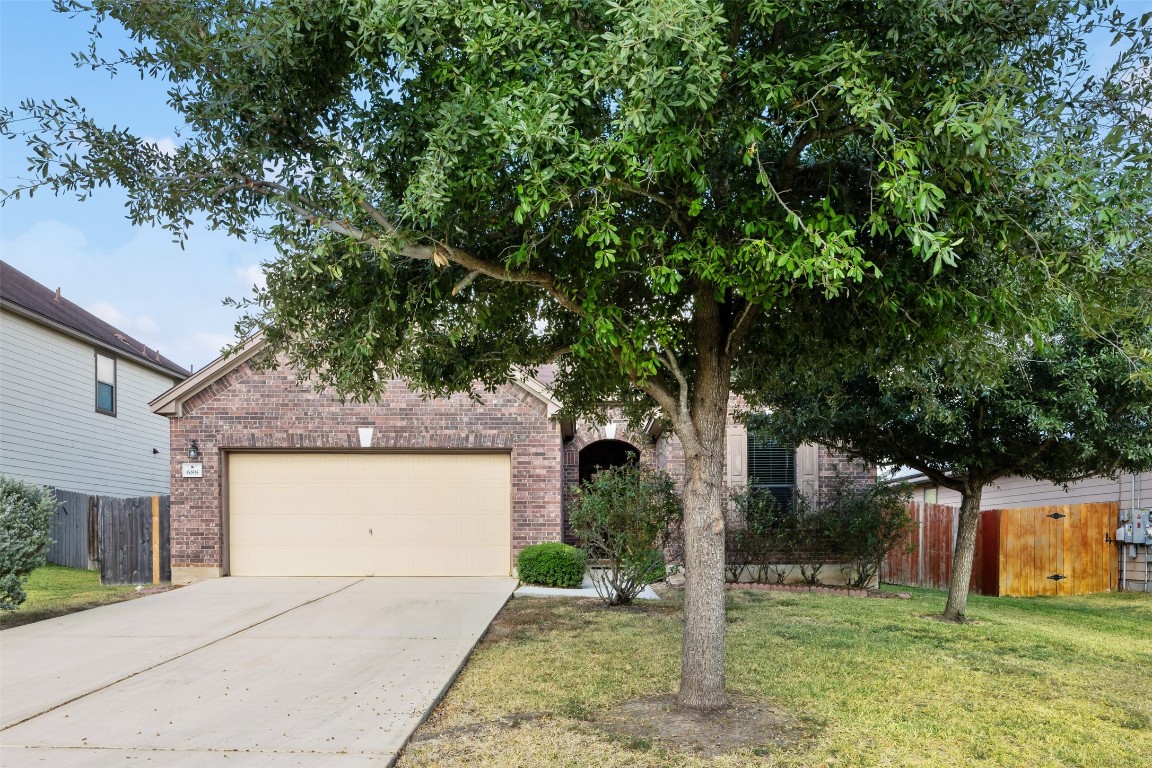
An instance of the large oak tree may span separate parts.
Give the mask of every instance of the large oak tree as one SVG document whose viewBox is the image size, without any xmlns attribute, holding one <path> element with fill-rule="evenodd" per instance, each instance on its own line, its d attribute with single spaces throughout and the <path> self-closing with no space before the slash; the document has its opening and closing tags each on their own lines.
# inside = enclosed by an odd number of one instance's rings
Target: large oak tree
<svg viewBox="0 0 1152 768">
<path fill-rule="evenodd" d="M 257 330 L 299 370 L 348 395 L 369 398 L 389 375 L 403 375 L 431 394 L 490 387 L 509 379 L 515 367 L 558 361 L 557 393 L 573 414 L 593 413 L 609 400 L 665 418 L 685 449 L 686 590 L 680 704 L 701 710 L 724 706 L 723 479 L 726 411 L 733 385 L 772 365 L 780 347 L 764 337 L 765 319 L 794 339 L 830 300 L 848 304 L 860 359 L 904 354 L 969 327 L 1030 326 L 997 274 L 1028 275 L 1028 290 L 1050 289 L 1063 271 L 1091 268 L 1108 247 L 1099 224 L 1080 227 L 1066 249 L 1033 249 L 1027 236 L 1031 220 L 1060 206 L 1078 223 L 1104 214 L 1115 239 L 1123 242 L 1136 187 L 1133 154 L 1143 150 L 1120 131 L 1097 149 L 1082 118 L 1109 88 L 1117 125 L 1130 123 L 1146 103 L 1137 54 L 1120 61 L 1104 81 L 1083 79 L 1085 23 L 1113 17 L 1107 3 L 907 0 L 903 2 L 660 0 L 342 0 L 74 1 L 62 6 L 123 24 L 139 45 L 105 60 L 95 47 L 80 62 L 138 70 L 170 81 L 170 102 L 184 117 L 180 147 L 170 155 L 127 131 L 93 125 L 79 103 L 34 103 L 0 117 L 0 129 L 32 146 L 30 187 L 85 194 L 109 181 L 127 188 L 132 219 L 165 225 L 178 235 L 195 218 L 238 234 L 270 236 L 280 252 L 242 330 Z M 1117 26 L 1146 52 L 1147 36 L 1130 20 Z"/>
</svg>

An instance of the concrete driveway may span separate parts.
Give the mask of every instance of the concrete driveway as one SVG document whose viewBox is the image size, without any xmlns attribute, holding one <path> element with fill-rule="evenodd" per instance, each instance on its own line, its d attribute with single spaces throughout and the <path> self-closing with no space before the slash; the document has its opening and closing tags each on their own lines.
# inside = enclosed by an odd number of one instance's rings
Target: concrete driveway
<svg viewBox="0 0 1152 768">
<path fill-rule="evenodd" d="M 286 768 L 387 766 L 455 677 L 470 651 L 517 584 L 512 578 L 228 578 L 0 632 L 0 763 L 7 768 L 46 766 L 66 768 L 152 764 L 182 768 Z"/>
</svg>

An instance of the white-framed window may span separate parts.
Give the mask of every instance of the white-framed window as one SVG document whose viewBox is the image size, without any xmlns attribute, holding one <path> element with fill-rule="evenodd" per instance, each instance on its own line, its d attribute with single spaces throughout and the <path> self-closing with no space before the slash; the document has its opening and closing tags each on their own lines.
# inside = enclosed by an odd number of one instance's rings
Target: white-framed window
<svg viewBox="0 0 1152 768">
<path fill-rule="evenodd" d="M 116 416 L 116 359 L 96 352 L 95 357 L 95 410 L 100 413 Z"/>
</svg>

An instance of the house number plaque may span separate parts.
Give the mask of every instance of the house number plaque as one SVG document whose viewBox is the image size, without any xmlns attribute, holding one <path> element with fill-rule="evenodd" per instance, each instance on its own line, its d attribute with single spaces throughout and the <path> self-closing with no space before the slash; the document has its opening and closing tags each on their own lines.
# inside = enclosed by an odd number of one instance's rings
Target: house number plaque
<svg viewBox="0 0 1152 768">
<path fill-rule="evenodd" d="M 182 463 L 182 477 L 189 478 L 199 478 L 203 477 L 203 467 L 202 463 Z"/>
</svg>

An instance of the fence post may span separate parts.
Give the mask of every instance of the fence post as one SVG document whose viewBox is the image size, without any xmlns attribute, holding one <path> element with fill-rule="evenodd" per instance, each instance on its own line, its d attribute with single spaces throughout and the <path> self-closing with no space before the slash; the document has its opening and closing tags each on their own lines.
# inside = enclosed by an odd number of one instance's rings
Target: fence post
<svg viewBox="0 0 1152 768">
<path fill-rule="evenodd" d="M 159 496 L 151 496 L 151 519 L 152 578 L 153 585 L 159 584 L 161 575 L 160 560 L 160 515 L 159 504 L 160 500 Z"/>
<path fill-rule="evenodd" d="M 101 535 L 99 507 L 99 496 L 87 495 L 88 557 L 89 569 L 103 571 L 101 545 Z"/>
<path fill-rule="evenodd" d="M 925 561 L 925 550 L 926 546 L 925 537 L 926 518 L 928 514 L 927 503 L 921 505 L 918 504 L 916 508 L 917 524 L 917 553 L 916 572 L 912 580 L 912 584 L 919 585 L 924 583 Z"/>
</svg>

